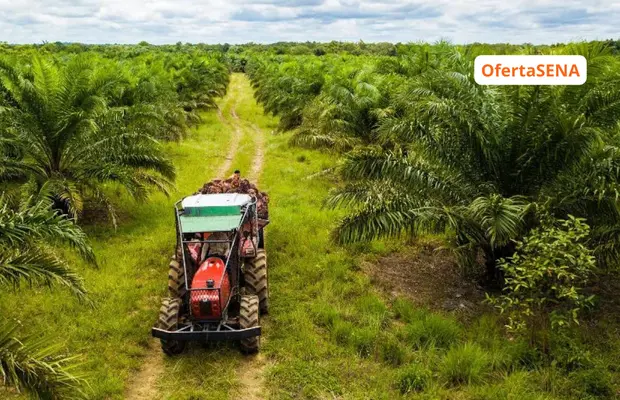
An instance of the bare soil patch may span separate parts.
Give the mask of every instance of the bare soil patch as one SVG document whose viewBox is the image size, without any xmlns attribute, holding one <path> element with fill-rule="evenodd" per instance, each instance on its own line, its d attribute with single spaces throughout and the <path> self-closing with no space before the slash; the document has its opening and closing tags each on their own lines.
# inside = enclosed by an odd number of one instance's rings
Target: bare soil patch
<svg viewBox="0 0 620 400">
<path fill-rule="evenodd" d="M 150 341 L 149 350 L 139 371 L 132 378 L 127 387 L 125 394 L 125 398 L 131 400 L 150 400 L 158 398 L 158 393 L 156 385 L 164 370 L 163 361 L 164 356 L 162 352 L 159 348 L 159 341 L 154 339 Z"/>
<path fill-rule="evenodd" d="M 255 133 L 255 154 L 252 161 L 252 164 L 249 176 L 249 180 L 253 182 L 258 185 L 259 178 L 263 167 L 264 159 L 265 135 L 262 129 L 261 129 L 256 125 L 252 123 L 252 128 Z"/>
<path fill-rule="evenodd" d="M 247 400 L 260 400 L 265 398 L 264 389 L 264 371 L 267 366 L 267 362 L 263 354 L 259 353 L 248 357 L 243 361 L 238 369 L 238 376 L 239 386 L 236 392 L 236 398 Z M 263 130 L 250 121 L 244 120 L 243 123 L 250 124 L 255 134 L 254 141 L 254 154 L 248 179 L 258 186 L 260 176 L 263 168 L 264 158 L 265 136 Z M 235 131 L 241 135 L 241 120 L 236 113 L 236 107 L 232 107 L 231 114 Z M 261 339 L 261 345 L 264 345 L 265 340 L 264 335 Z"/>
<path fill-rule="evenodd" d="M 239 387 L 237 388 L 236 398 L 247 400 L 261 400 L 265 398 L 264 387 L 264 372 L 267 366 L 265 356 L 260 353 L 256 354 L 256 355 L 248 357 L 241 365 L 238 370 Z"/>
<path fill-rule="evenodd" d="M 364 262 L 362 266 L 365 272 L 369 274 L 373 283 L 381 288 L 389 298 L 404 297 L 421 307 L 427 307 L 433 310 L 453 312 L 466 317 L 476 314 L 483 308 L 488 307 L 481 303 L 484 299 L 484 291 L 474 280 L 464 277 L 456 263 L 450 250 L 442 247 L 440 241 L 430 240 L 420 240 L 412 246 L 402 251 L 383 257 L 375 262 Z"/>
<path fill-rule="evenodd" d="M 224 176 L 231 167 L 234 157 L 237 152 L 239 145 L 241 139 L 243 134 L 239 124 L 234 124 L 234 129 L 229 148 L 225 157 L 225 161 L 221 165 L 217 172 L 216 176 L 220 177 Z M 223 124 L 227 124 L 222 114 L 221 110 L 218 106 L 218 117 Z M 231 109 L 231 114 L 235 118 L 237 118 L 235 110 L 236 105 Z"/>
</svg>

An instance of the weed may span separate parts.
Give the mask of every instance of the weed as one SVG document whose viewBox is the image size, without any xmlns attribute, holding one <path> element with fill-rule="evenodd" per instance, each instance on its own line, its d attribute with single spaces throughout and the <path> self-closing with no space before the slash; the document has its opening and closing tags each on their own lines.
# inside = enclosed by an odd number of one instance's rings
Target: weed
<svg viewBox="0 0 620 400">
<path fill-rule="evenodd" d="M 553 398 L 547 394 L 541 393 L 540 390 L 532 380 L 530 374 L 525 371 L 516 372 L 504 377 L 501 383 L 481 386 L 471 386 L 468 392 L 473 400 L 550 400 Z"/>
<path fill-rule="evenodd" d="M 361 357 L 369 357 L 372 353 L 375 346 L 375 342 L 377 337 L 377 330 L 370 327 L 364 328 L 355 328 L 351 331 L 350 340 L 356 351 Z"/>
<path fill-rule="evenodd" d="M 343 345 L 347 345 L 352 332 L 353 326 L 350 322 L 341 320 L 342 319 L 336 319 L 333 325 L 331 330 L 331 334 L 334 339 L 338 344 Z"/>
<path fill-rule="evenodd" d="M 340 317 L 337 310 L 331 306 L 323 303 L 318 302 L 312 307 L 313 313 L 313 319 L 315 323 L 319 326 L 331 329 L 334 327 L 335 323 Z"/>
<path fill-rule="evenodd" d="M 478 384 L 483 382 L 490 368 L 490 362 L 488 354 L 482 348 L 475 344 L 471 343 L 465 343 L 465 344 L 453 347 L 448 351 L 443 360 L 440 371 L 448 386 L 454 386 L 466 384 Z"/>
<path fill-rule="evenodd" d="M 578 397 L 585 398 L 589 396 L 600 399 L 611 399 L 614 395 L 614 390 L 609 372 L 601 368 L 594 368 L 576 372 L 570 375 L 573 390 Z"/>
<path fill-rule="evenodd" d="M 381 359 L 386 363 L 393 366 L 398 366 L 404 363 L 406 359 L 407 355 L 407 351 L 405 347 L 397 340 L 395 336 L 388 334 L 383 334 L 379 339 L 379 351 Z"/>
<path fill-rule="evenodd" d="M 409 301 L 399 297 L 395 299 L 392 305 L 392 310 L 395 317 L 404 321 L 405 322 L 412 322 L 415 318 L 418 313 L 414 305 Z"/>
<path fill-rule="evenodd" d="M 461 328 L 457 322 L 450 318 L 428 312 L 418 312 L 416 317 L 408 323 L 405 329 L 405 336 L 408 343 L 415 348 L 421 348 L 431 346 L 442 348 L 447 348 L 459 339 L 461 332 Z"/>
<path fill-rule="evenodd" d="M 432 375 L 430 370 L 420 364 L 410 364 L 402 369 L 398 377 L 398 386 L 399 390 L 403 395 L 411 392 L 419 392 L 425 390 L 428 385 Z"/>
</svg>

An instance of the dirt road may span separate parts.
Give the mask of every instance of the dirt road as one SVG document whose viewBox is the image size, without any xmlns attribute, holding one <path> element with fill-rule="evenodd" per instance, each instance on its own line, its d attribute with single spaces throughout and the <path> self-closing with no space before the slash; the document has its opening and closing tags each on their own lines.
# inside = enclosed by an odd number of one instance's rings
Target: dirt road
<svg viewBox="0 0 620 400">
<path fill-rule="evenodd" d="M 211 112 L 217 113 L 219 123 L 230 138 L 228 147 L 219 160 L 219 164 L 214 166 L 214 171 L 212 176 L 205 179 L 222 178 L 230 174 L 233 169 L 237 168 L 236 162 L 248 154 L 239 154 L 241 147 L 252 149 L 250 168 L 247 176 L 252 182 L 256 182 L 260 179 L 264 158 L 265 133 L 254 122 L 243 120 L 239 115 L 237 109 L 242 102 L 254 101 L 251 96 L 251 91 L 248 80 L 244 76 L 234 75 L 228 93 L 219 103 L 218 109 Z M 160 348 L 158 341 L 153 339 L 149 343 L 149 349 L 144 359 L 143 365 L 130 379 L 125 392 L 125 398 L 132 400 L 143 400 L 160 399 L 165 397 L 161 390 L 161 381 L 165 378 L 171 364 L 185 363 L 182 357 L 172 360 L 166 360 Z M 235 389 L 234 397 L 255 400 L 263 398 L 263 369 L 266 364 L 262 356 L 257 355 L 244 359 L 240 359 L 235 368 L 237 376 L 238 384 L 234 385 Z M 166 285 L 164 280 L 161 285 Z"/>
</svg>

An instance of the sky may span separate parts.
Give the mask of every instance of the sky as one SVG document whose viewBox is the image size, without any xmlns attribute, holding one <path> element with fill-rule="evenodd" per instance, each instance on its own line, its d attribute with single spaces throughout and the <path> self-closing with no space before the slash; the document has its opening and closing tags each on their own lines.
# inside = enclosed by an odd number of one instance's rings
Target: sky
<svg viewBox="0 0 620 400">
<path fill-rule="evenodd" d="M 155 44 L 169 44 L 178 42 L 203 43 L 269 43 L 281 41 L 326 41 L 405 42 L 448 40 L 454 43 L 486 42 L 531 43 L 541 44 L 585 40 L 620 38 L 620 0 L 481 0 L 475 1 L 455 0 L 420 0 L 412 1 L 390 0 L 365 1 L 343 0 L 260 0 L 256 1 L 224 0 L 0 0 L 0 41 L 12 43 L 71 42 L 94 43 L 137 43 L 143 40 Z"/>
</svg>

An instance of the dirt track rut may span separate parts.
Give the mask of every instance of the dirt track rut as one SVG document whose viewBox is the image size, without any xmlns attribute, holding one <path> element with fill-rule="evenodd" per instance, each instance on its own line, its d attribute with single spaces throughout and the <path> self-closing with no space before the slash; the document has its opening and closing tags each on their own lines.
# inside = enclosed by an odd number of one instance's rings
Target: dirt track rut
<svg viewBox="0 0 620 400">
<path fill-rule="evenodd" d="M 237 369 L 238 385 L 233 398 L 237 399 L 252 400 L 259 400 L 264 399 L 264 373 L 267 363 L 264 356 L 260 353 L 243 359 L 241 363 Z M 231 111 L 232 122 L 236 132 L 244 128 L 251 127 L 254 146 L 254 153 L 251 164 L 250 171 L 246 176 L 250 181 L 258 185 L 264 162 L 265 148 L 265 136 L 264 131 L 251 121 L 243 121 L 237 114 L 235 106 Z M 264 336 L 260 342 L 264 344 Z"/>
</svg>

